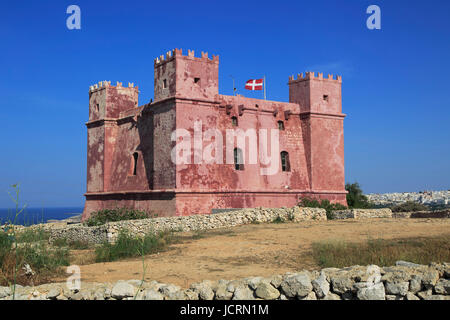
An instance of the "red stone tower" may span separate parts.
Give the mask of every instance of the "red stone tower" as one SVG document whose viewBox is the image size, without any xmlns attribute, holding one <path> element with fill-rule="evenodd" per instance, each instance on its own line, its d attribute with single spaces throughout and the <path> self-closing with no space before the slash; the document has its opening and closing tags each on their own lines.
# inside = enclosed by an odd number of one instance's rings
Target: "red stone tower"
<svg viewBox="0 0 450 320">
<path fill-rule="evenodd" d="M 89 94 L 89 121 L 87 124 L 88 132 L 87 177 L 87 192 L 105 192 L 110 191 L 111 175 L 114 154 L 116 146 L 118 126 L 117 121 L 121 112 L 138 107 L 138 87 L 134 87 L 132 83 L 127 87 L 122 87 L 122 83 L 117 83 L 117 86 L 111 86 L 109 81 L 103 81 L 90 87 Z"/>
<path fill-rule="evenodd" d="M 87 183 L 86 204 L 82 219 L 87 219 L 93 211 L 109 208 L 124 207 L 156 212 L 160 216 L 207 214 L 226 208 L 277 207 L 296 205 L 302 197 L 311 197 L 346 204 L 344 157 L 343 115 L 341 100 L 341 77 L 317 75 L 311 72 L 289 79 L 289 102 L 282 102 L 218 94 L 219 57 L 202 52 L 199 58 L 190 49 L 185 56 L 180 49 L 175 49 L 154 60 L 154 101 L 138 107 L 138 88 L 130 84 L 124 88 L 119 82 L 116 87 L 105 81 L 90 87 L 89 100 Z M 271 162 L 261 161 L 261 129 L 269 135 L 275 131 L 277 149 L 270 149 Z M 189 151 L 181 156 L 173 152 L 180 138 L 173 135 L 178 129 L 188 133 Z M 236 163 L 234 152 L 250 159 L 250 150 L 256 151 L 254 161 L 248 161 L 242 166 Z M 222 161 L 205 161 L 205 156 L 213 153 Z M 229 132 L 242 134 L 242 146 L 236 136 L 227 137 Z M 186 154 L 189 162 L 178 162 Z M 232 161 L 227 161 L 230 149 Z"/>
<path fill-rule="evenodd" d="M 322 193 L 325 198 L 328 191 L 339 190 L 345 190 L 344 149 L 343 121 L 346 115 L 342 113 L 342 103 L 341 90 L 342 78 L 338 75 L 335 80 L 331 74 L 324 78 L 322 72 L 315 76 L 314 72 L 307 72 L 305 76 L 300 74 L 296 80 L 292 76 L 289 81 L 289 101 L 300 105 L 300 117 L 302 121 L 302 127 L 305 149 L 306 149 L 308 170 L 310 178 L 310 188 L 315 192 Z M 345 203 L 345 195 L 341 195 L 341 199 L 330 199 L 333 200 L 340 200 L 341 203 Z"/>
</svg>

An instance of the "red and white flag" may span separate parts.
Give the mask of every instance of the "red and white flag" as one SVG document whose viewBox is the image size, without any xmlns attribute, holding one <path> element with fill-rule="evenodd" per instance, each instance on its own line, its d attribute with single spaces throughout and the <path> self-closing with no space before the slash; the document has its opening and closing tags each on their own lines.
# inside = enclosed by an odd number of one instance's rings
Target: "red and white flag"
<svg viewBox="0 0 450 320">
<path fill-rule="evenodd" d="M 263 90 L 263 85 L 264 79 L 251 79 L 246 82 L 245 89 L 252 90 Z"/>
</svg>

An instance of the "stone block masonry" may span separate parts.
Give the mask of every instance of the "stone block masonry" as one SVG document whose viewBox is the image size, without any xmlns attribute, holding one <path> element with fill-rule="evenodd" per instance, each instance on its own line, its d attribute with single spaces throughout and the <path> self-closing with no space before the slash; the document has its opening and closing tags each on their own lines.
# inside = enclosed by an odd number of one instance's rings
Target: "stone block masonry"
<svg viewBox="0 0 450 320">
<path fill-rule="evenodd" d="M 46 284 L 34 287 L 18 287 L 14 299 L 21 300 L 176 300 L 312 300 L 450 300 L 450 263 L 423 265 L 417 265 L 401 261 L 392 267 L 364 266 L 355 266 L 344 268 L 328 268 L 316 271 L 310 271 L 306 270 L 267 277 L 251 277 L 243 279 L 233 280 L 204 281 L 192 284 L 189 288 L 184 288 L 171 284 L 160 283 L 156 281 L 144 282 L 137 280 L 118 281 L 114 283 L 88 283 L 82 282 L 80 290 L 69 290 L 65 283 Z M 13 299 L 11 288 L 7 287 L 0 287 L 0 300 L 9 300 Z"/>
</svg>

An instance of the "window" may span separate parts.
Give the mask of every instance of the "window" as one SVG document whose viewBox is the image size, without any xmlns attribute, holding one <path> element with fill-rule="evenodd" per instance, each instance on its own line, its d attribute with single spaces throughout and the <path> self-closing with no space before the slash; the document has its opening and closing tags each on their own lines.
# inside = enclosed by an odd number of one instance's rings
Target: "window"
<svg viewBox="0 0 450 320">
<path fill-rule="evenodd" d="M 289 172 L 290 170 L 290 165 L 289 156 L 288 152 L 284 151 L 282 151 L 281 154 L 281 161 L 282 171 L 285 172 Z"/>
<path fill-rule="evenodd" d="M 278 129 L 281 130 L 285 130 L 284 123 L 283 121 L 278 121 Z"/>
<path fill-rule="evenodd" d="M 165 78 L 163 81 L 163 89 L 167 88 L 167 81 Z"/>
<path fill-rule="evenodd" d="M 95 106 L 96 111 L 99 112 L 99 105 L 98 102 Z"/>
<path fill-rule="evenodd" d="M 199 83 L 200 82 L 200 78 L 194 78 L 194 83 Z"/>
<path fill-rule="evenodd" d="M 234 116 L 231 118 L 232 122 L 233 127 L 234 126 L 238 126 L 238 121 L 237 117 Z"/>
<path fill-rule="evenodd" d="M 323 95 L 323 100 L 328 102 L 328 95 Z"/>
<path fill-rule="evenodd" d="M 133 153 L 132 164 L 132 174 L 134 177 L 137 173 L 137 167 L 138 157 L 138 153 L 136 152 Z"/>
<path fill-rule="evenodd" d="M 234 156 L 235 170 L 244 170 L 244 166 L 243 155 L 242 150 L 238 148 L 235 148 L 234 151 Z"/>
</svg>

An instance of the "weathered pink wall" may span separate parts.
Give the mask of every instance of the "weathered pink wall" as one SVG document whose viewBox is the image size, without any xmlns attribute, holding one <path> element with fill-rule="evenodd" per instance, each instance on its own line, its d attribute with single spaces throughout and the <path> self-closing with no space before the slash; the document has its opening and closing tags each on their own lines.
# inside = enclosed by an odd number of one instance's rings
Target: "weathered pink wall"
<svg viewBox="0 0 450 320">
<path fill-rule="evenodd" d="M 303 197 L 308 196 L 345 204 L 345 194 L 343 122 L 341 99 L 341 78 L 326 77 L 310 73 L 289 80 L 289 103 L 247 98 L 239 96 L 226 96 L 218 94 L 218 56 L 209 58 L 207 52 L 197 59 L 191 50 L 187 56 L 183 56 L 181 50 L 175 50 L 155 60 L 155 102 L 138 107 L 138 87 L 111 86 L 108 82 L 90 90 L 90 108 L 88 127 L 88 166 L 86 203 L 83 220 L 92 212 L 103 208 L 128 207 L 157 212 L 161 216 L 177 215 L 206 214 L 215 208 L 270 207 L 293 206 Z M 191 157 L 191 164 L 174 164 L 171 159 L 171 152 L 176 143 L 170 139 L 172 133 L 176 128 L 188 129 L 193 139 L 194 121 L 202 121 L 202 132 L 215 127 L 226 138 L 226 129 L 261 129 L 278 130 L 278 121 L 283 121 L 285 130 L 280 130 L 278 157 L 281 151 L 288 151 L 290 160 L 290 172 L 282 172 L 280 158 L 278 172 L 272 176 L 260 174 L 261 163 L 248 164 L 247 152 L 243 171 L 235 170 L 234 164 L 226 164 L 226 141 L 223 140 L 223 164 L 194 164 Z M 136 176 L 132 174 L 134 152 L 138 153 Z M 238 127 L 232 125 L 232 117 L 238 118 Z M 212 141 L 202 141 L 203 149 Z"/>
<path fill-rule="evenodd" d="M 302 129 L 304 137 L 304 145 L 307 152 L 307 163 L 310 180 L 310 186 L 311 190 L 316 192 L 325 191 L 333 192 L 338 191 L 345 192 L 344 144 L 343 120 L 345 116 L 342 112 L 342 105 L 341 86 L 342 80 L 339 76 L 335 78 L 331 75 L 324 77 L 322 73 L 316 74 L 312 72 L 305 73 L 305 76 L 299 74 L 296 80 L 292 76 L 289 81 L 289 92 L 290 102 L 298 103 L 300 110 L 300 117 L 302 120 Z M 345 197 L 342 197 L 336 201 L 346 205 Z"/>
</svg>

